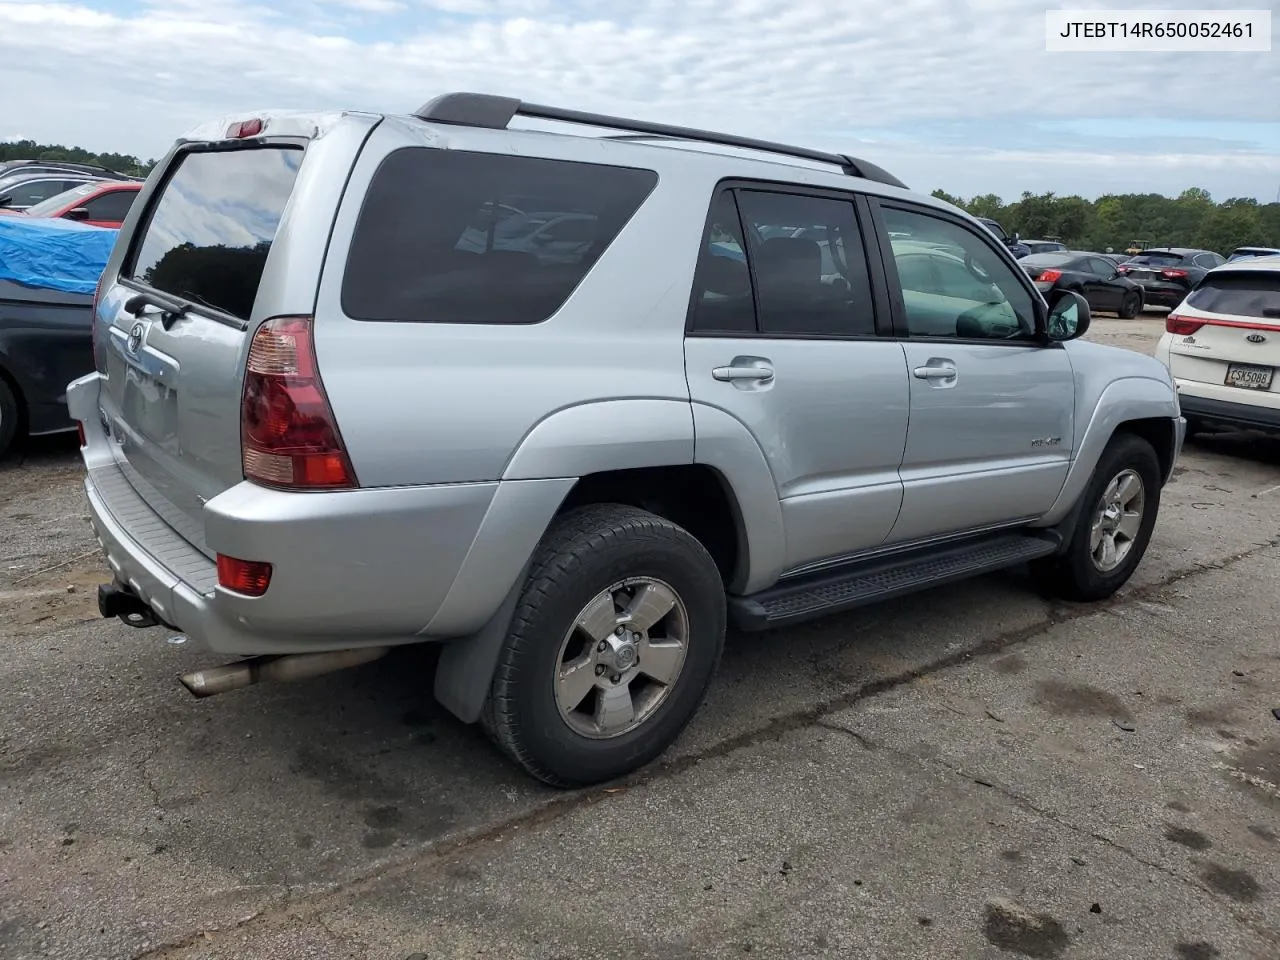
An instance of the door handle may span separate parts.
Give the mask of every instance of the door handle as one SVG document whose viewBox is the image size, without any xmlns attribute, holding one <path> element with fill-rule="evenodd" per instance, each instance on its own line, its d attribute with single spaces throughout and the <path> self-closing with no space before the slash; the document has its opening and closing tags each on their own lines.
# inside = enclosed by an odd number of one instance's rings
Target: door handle
<svg viewBox="0 0 1280 960">
<path fill-rule="evenodd" d="M 957 368 L 951 364 L 944 365 L 929 365 L 917 367 L 913 370 L 913 375 L 917 378 L 926 380 L 947 379 L 954 379 L 957 375 Z"/>
<path fill-rule="evenodd" d="M 728 382 L 747 381 L 766 382 L 772 381 L 775 372 L 772 367 L 762 362 L 751 365 L 736 365 L 717 367 L 713 369 L 712 374 L 713 378 L 719 381 Z"/>
</svg>

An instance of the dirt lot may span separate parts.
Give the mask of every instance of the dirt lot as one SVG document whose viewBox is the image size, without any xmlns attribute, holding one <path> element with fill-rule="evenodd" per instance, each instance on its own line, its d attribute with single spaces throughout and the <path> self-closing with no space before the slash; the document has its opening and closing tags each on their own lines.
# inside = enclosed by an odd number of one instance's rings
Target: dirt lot
<svg viewBox="0 0 1280 960">
<path fill-rule="evenodd" d="M 40 442 L 0 477 L 0 831 L 0 957 L 119 958 L 530 958 L 655 957 L 1064 958 L 1205 960 L 1280 957 L 1280 663 L 1280 443 L 1234 433 L 1190 444 L 1165 498 L 1154 542 L 1132 585 L 1098 607 L 1046 604 L 1015 574 L 995 576 L 784 633 L 731 638 L 720 677 L 698 720 L 669 758 L 629 784 L 566 795 L 536 787 L 431 703 L 429 652 L 408 651 L 363 669 L 291 686 L 261 687 L 195 702 L 174 675 L 211 660 L 161 629 L 139 631 L 97 619 L 92 588 L 103 576 L 84 516 L 74 442 Z M 1162 324 L 1152 315 L 1130 322 L 1098 318 L 1092 337 L 1149 352 Z"/>
</svg>

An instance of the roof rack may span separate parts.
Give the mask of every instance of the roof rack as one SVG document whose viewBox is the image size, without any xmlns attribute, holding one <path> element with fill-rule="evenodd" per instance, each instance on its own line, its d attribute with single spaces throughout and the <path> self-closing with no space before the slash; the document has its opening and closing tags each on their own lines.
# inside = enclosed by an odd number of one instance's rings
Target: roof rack
<svg viewBox="0 0 1280 960">
<path fill-rule="evenodd" d="M 629 136 L 622 139 L 670 139 L 701 142 L 754 150 L 836 165 L 846 174 L 906 189 L 905 184 L 875 164 L 843 154 L 831 153 L 769 141 L 679 126 L 630 119 L 525 102 L 515 98 L 484 94 L 458 92 L 439 95 L 414 112 L 415 117 L 427 121 L 493 129 L 506 129 L 513 118 L 517 116 L 586 125 L 610 129 L 631 131 L 642 136 Z"/>
</svg>

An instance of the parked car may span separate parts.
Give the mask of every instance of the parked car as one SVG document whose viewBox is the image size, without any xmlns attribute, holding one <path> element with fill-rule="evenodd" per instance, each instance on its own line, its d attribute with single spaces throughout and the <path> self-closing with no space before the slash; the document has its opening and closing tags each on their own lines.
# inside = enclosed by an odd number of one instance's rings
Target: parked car
<svg viewBox="0 0 1280 960">
<path fill-rule="evenodd" d="M 1067 250 L 1066 246 L 1060 242 L 1047 240 L 1023 240 L 1022 242 L 1028 249 L 1030 254 L 1046 253 Z"/>
<path fill-rule="evenodd" d="M 128 180 L 140 179 L 99 165 L 79 163 L 67 161 L 54 161 L 27 159 L 0 162 L 0 177 L 23 173 L 56 174 L 69 173 L 73 175 L 85 176 L 101 179 Z"/>
<path fill-rule="evenodd" d="M 1078 339 L 1089 327 L 1088 301 L 1067 289 L 1042 297 L 1007 249 L 981 223 L 860 158 L 475 94 L 447 94 L 408 115 L 269 115 L 199 128 L 177 142 L 144 188 L 102 277 L 94 322 L 97 371 L 69 385 L 70 409 L 83 428 L 88 512 L 116 578 L 99 589 L 99 612 L 138 627 L 163 623 L 235 661 L 182 678 L 198 696 L 361 664 L 405 643 L 442 642 L 434 695 L 462 721 L 480 721 L 498 745 L 534 777 L 562 786 L 612 779 L 657 757 L 690 721 L 707 691 L 729 623 L 744 631 L 778 628 L 991 570 L 1027 563 L 1043 591 L 1084 601 L 1112 596 L 1141 561 L 1183 439 L 1170 373 L 1154 358 Z M 500 203 L 591 219 L 595 231 L 577 254 L 472 244 L 474 227 Z M 527 116 L 642 134 L 650 141 L 508 129 Z M 777 226 L 804 228 L 805 235 L 766 236 Z"/>
<path fill-rule="evenodd" d="M 1276 248 L 1253 246 L 1243 246 L 1235 249 L 1225 260 L 1229 263 L 1244 259 L 1248 259 L 1258 257 L 1267 257 L 1280 255 L 1280 248 Z"/>
<path fill-rule="evenodd" d="M 93 292 L 113 245 L 117 231 L 94 228 L 70 221 L 12 217 L 0 219 L 0 457 L 24 437 L 76 430 L 67 407 L 67 383 L 94 370 L 91 342 Z"/>
<path fill-rule="evenodd" d="M 1031 250 L 1017 235 L 1009 236 L 998 222 L 992 219 L 979 217 L 977 221 L 981 223 L 1007 247 L 1015 258 L 1020 258 L 1029 254 Z"/>
<path fill-rule="evenodd" d="M 11 212 L 23 212 L 28 208 L 51 197 L 88 182 L 97 182 L 96 178 L 75 174 L 16 173 L 0 178 L 0 210 Z"/>
<path fill-rule="evenodd" d="M 1176 382 L 1189 431 L 1195 432 L 1210 424 L 1260 429 L 1280 434 L 1280 383 L 1275 374 L 1280 365 L 1280 255 L 1237 260 L 1211 270 L 1166 319 L 1166 332 L 1157 345 L 1156 356 L 1168 367 Z"/>
<path fill-rule="evenodd" d="M 23 215 L 34 218 L 60 218 L 75 220 L 95 226 L 117 229 L 121 226 L 141 188 L 141 183 L 109 181 L 91 181 L 49 198 L 22 211 L 9 211 L 11 215 Z M 0 209 L 0 214 L 7 213 Z"/>
<path fill-rule="evenodd" d="M 1182 302 L 1186 295 L 1204 276 L 1208 271 L 1225 262 L 1224 258 L 1214 252 L 1191 248 L 1166 248 L 1148 249 L 1132 257 L 1118 268 L 1121 273 L 1142 286 L 1146 304 L 1173 307 Z"/>
<path fill-rule="evenodd" d="M 1122 319 L 1131 319 L 1141 313 L 1144 305 L 1143 288 L 1119 272 L 1115 264 L 1103 255 L 1077 251 L 1032 254 L 1019 261 L 1042 294 L 1047 295 L 1052 291 L 1060 289 L 1073 290 L 1085 297 L 1092 311 L 1116 312 Z"/>
</svg>

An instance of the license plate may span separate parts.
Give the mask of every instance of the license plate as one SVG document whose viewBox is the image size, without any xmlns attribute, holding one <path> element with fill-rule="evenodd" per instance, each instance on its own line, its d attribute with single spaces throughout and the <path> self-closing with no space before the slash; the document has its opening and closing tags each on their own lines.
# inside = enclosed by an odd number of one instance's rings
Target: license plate
<svg viewBox="0 0 1280 960">
<path fill-rule="evenodd" d="M 1247 389 L 1258 390 L 1270 390 L 1274 373 L 1274 367 L 1242 364 L 1229 364 L 1225 380 L 1225 385 Z"/>
</svg>

